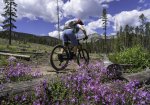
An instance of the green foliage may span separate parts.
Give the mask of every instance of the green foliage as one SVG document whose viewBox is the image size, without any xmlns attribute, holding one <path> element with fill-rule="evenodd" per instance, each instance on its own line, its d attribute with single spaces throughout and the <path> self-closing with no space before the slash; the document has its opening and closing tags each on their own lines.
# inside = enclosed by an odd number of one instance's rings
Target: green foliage
<svg viewBox="0 0 150 105">
<path fill-rule="evenodd" d="M 17 46 L 11 45 L 0 45 L 0 51 L 18 51 Z"/>
<path fill-rule="evenodd" d="M 50 85 L 51 89 L 51 96 L 53 100 L 54 103 L 60 100 L 64 100 L 66 98 L 68 93 L 67 94 L 68 91 L 66 87 L 63 82 L 62 82 L 59 80 L 56 81 L 52 84 Z"/>
<path fill-rule="evenodd" d="M 115 63 L 124 64 L 131 64 L 135 65 L 134 68 L 135 66 L 135 71 L 134 69 L 131 71 L 128 72 L 139 72 L 137 71 L 142 70 L 137 68 L 150 67 L 150 56 L 148 52 L 146 50 L 139 46 L 135 46 L 137 47 L 129 48 L 121 52 L 109 55 L 110 60 Z"/>
<path fill-rule="evenodd" d="M 7 58 L 3 56 L 0 56 L 0 67 L 3 66 L 4 66 L 8 65 Z"/>
</svg>

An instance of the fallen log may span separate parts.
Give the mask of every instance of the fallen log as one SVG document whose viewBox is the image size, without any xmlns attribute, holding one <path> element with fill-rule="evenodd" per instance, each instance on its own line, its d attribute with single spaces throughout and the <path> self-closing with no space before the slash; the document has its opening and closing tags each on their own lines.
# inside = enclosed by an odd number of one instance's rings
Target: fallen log
<svg viewBox="0 0 150 105">
<path fill-rule="evenodd" d="M 147 70 L 137 73 L 129 74 L 125 74 L 122 76 L 128 80 L 128 81 L 137 80 L 141 83 L 143 83 L 150 84 L 150 69 L 145 69 Z"/>
<path fill-rule="evenodd" d="M 28 55 L 22 55 L 18 54 L 6 53 L 0 52 L 0 55 L 7 56 L 13 56 L 17 58 L 24 59 L 28 61 L 30 60 L 30 56 Z"/>
<path fill-rule="evenodd" d="M 135 65 L 133 64 L 119 64 L 121 67 L 124 73 L 128 73 L 127 69 L 131 69 L 135 67 Z"/>
<path fill-rule="evenodd" d="M 117 79 L 124 80 L 128 82 L 134 80 L 138 80 L 141 84 L 145 83 L 143 84 L 150 84 L 150 69 L 145 69 L 147 70 L 138 73 L 130 74 L 126 74 L 126 75 L 122 73 L 127 72 L 124 70 L 131 68 L 135 66 L 134 64 L 115 64 L 109 60 L 109 59 L 106 54 L 103 54 L 103 59 L 104 57 L 103 61 L 104 65 L 107 69 L 108 72 L 107 72 L 109 76 L 111 74 L 112 75 L 112 79 Z"/>
<path fill-rule="evenodd" d="M 46 75 L 41 78 L 39 78 L 27 81 L 22 81 L 18 83 L 18 82 L 2 84 L 2 89 L 0 91 L 0 97 L 11 96 L 9 95 L 18 94 L 24 92 L 33 91 L 34 90 L 36 86 L 41 85 L 39 84 L 45 80 L 47 80 L 49 82 L 53 82 L 55 77 L 54 75 Z"/>
<path fill-rule="evenodd" d="M 13 52 L 15 51 L 10 51 L 0 50 L 0 54 L 1 52 L 4 53 L 15 53 L 26 54 L 30 54 L 41 55 L 45 54 L 42 52 L 35 52 L 23 51 L 17 51 Z"/>
</svg>

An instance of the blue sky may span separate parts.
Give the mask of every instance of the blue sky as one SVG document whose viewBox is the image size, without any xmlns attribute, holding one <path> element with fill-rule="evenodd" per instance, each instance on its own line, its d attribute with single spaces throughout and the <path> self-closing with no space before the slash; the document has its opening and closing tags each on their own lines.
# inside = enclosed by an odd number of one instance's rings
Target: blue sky
<svg viewBox="0 0 150 105">
<path fill-rule="evenodd" d="M 60 14 L 60 27 L 63 27 L 63 24 L 70 19 L 79 18 L 83 19 L 88 34 L 97 33 L 101 35 L 103 34 L 101 15 L 103 7 L 107 7 L 108 17 L 108 30 L 107 35 L 115 34 L 115 32 L 119 29 L 120 25 L 124 27 L 127 23 L 128 24 L 132 26 L 136 26 L 140 25 L 140 23 L 138 19 L 138 16 L 143 13 L 147 18 L 147 21 L 150 21 L 150 0 L 59 0 Z M 34 34 L 39 35 L 49 35 L 53 37 L 57 37 L 58 36 L 57 27 L 57 20 L 56 1 L 58 0 L 15 0 L 18 5 L 17 10 L 18 8 L 17 16 L 18 14 L 17 22 L 14 24 L 17 26 L 17 30 L 16 28 L 15 31 Z M 3 4 L 3 0 L 0 0 L 0 14 L 2 14 L 4 5 Z M 1 24 L 4 19 L 1 15 L 0 17 L 0 30 L 2 30 Z"/>
</svg>

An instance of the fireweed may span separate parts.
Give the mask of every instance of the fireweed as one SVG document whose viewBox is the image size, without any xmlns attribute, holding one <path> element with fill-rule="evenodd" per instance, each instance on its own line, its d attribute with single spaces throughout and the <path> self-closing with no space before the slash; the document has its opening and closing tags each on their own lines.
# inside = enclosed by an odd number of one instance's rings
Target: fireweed
<svg viewBox="0 0 150 105">
<path fill-rule="evenodd" d="M 47 81 L 44 81 L 37 86 L 35 88 L 34 92 L 32 96 L 30 95 L 23 94 L 20 98 L 16 96 L 13 98 L 15 103 L 16 104 L 24 102 L 27 104 L 38 105 L 150 105 L 150 92 L 138 87 L 140 83 L 136 80 L 129 82 L 128 83 L 123 81 L 117 80 L 112 80 L 111 77 L 113 75 L 109 76 L 108 75 L 108 70 L 104 67 L 102 63 L 98 62 L 94 63 L 92 63 L 87 66 L 83 65 L 80 66 L 75 73 L 69 74 L 56 79 L 57 80 L 50 84 L 47 83 Z M 20 99 L 21 101 L 22 102 L 15 101 L 15 99 Z"/>
</svg>

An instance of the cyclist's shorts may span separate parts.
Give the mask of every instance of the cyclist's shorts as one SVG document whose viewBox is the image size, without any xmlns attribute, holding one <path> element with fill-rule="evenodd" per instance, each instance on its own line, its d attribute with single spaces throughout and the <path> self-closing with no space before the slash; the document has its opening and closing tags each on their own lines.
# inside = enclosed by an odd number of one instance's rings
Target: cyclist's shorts
<svg viewBox="0 0 150 105">
<path fill-rule="evenodd" d="M 72 44 L 72 45 L 77 46 L 78 44 L 77 38 L 76 37 L 74 33 L 73 34 L 73 29 L 67 29 L 65 30 L 64 30 L 62 35 L 63 45 L 66 41 L 67 43 L 69 39 L 70 40 Z"/>
</svg>

